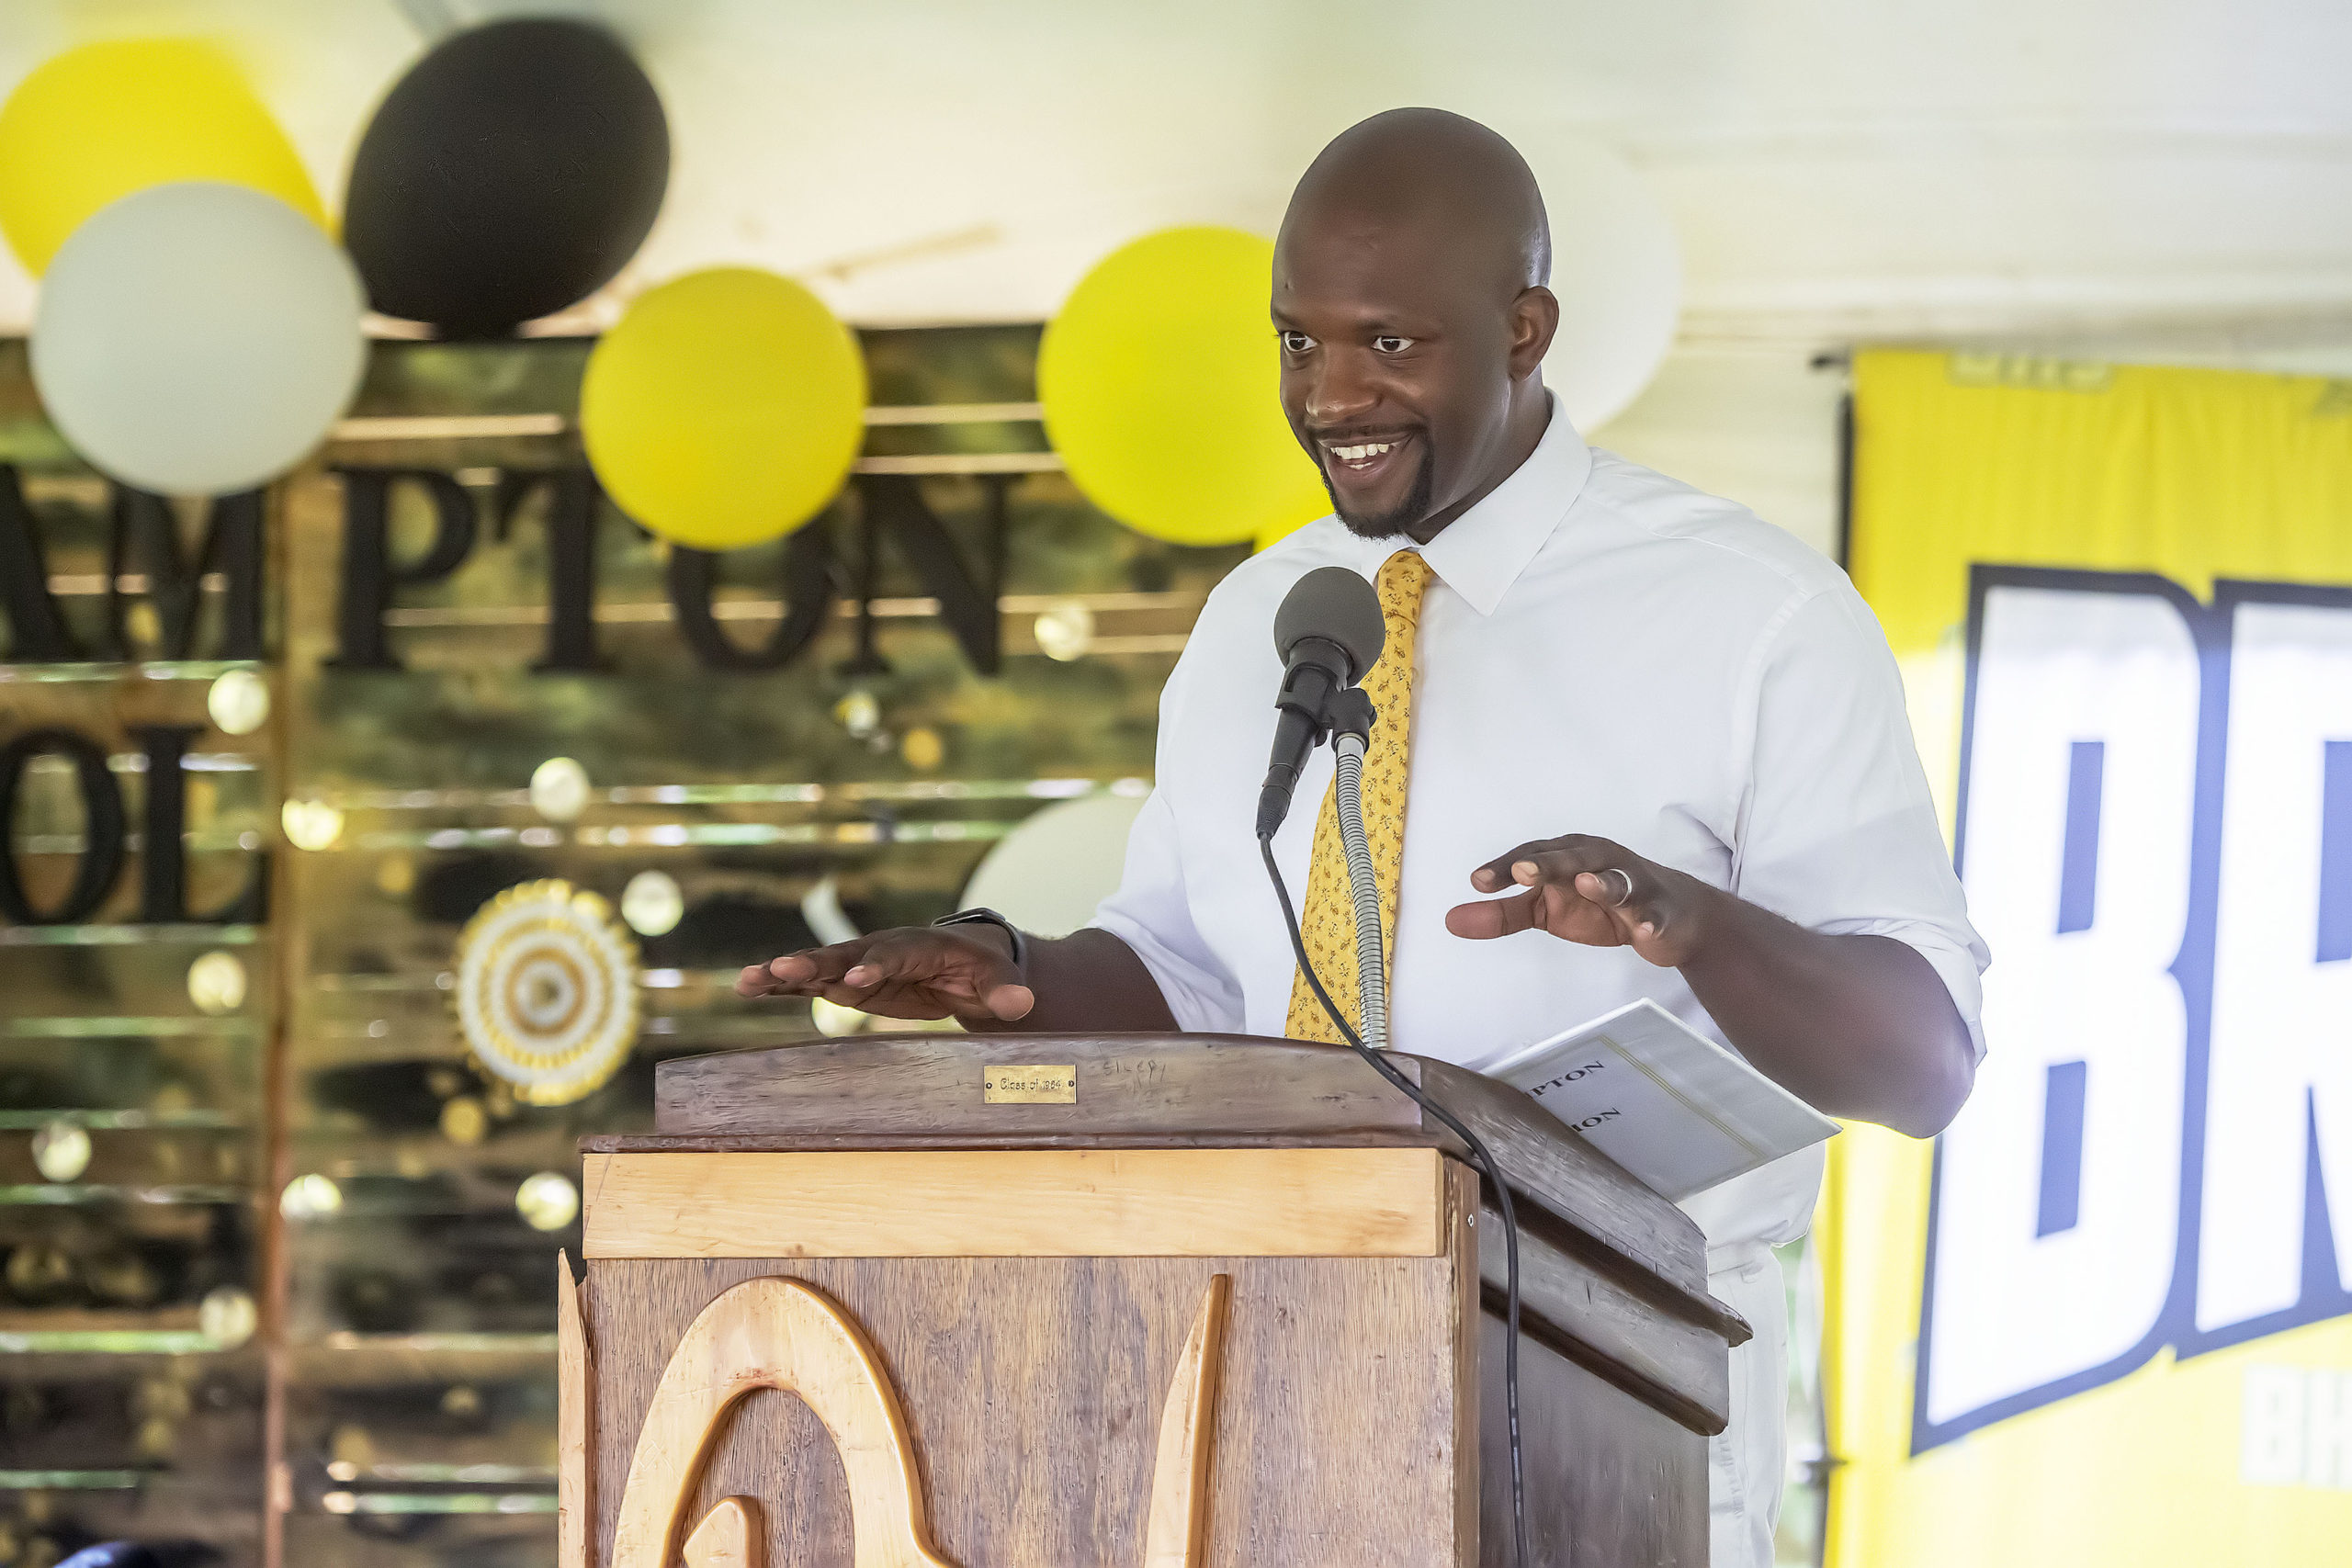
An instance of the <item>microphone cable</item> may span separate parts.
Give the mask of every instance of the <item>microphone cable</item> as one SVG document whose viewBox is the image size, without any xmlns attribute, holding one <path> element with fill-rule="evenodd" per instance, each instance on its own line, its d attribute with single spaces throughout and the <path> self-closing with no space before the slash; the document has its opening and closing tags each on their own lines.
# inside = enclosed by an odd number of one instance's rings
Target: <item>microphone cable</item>
<svg viewBox="0 0 2352 1568">
<path fill-rule="evenodd" d="M 1277 897 L 1296 963 L 1313 995 L 1348 1045 L 1393 1085 L 1464 1142 L 1494 1190 L 1506 1243 L 1506 1301 L 1505 1395 L 1516 1568 L 1532 1568 L 1528 1548 L 1520 1406 L 1519 1350 L 1521 1311 L 1519 1235 L 1510 1193 L 1501 1169 L 1482 1141 L 1455 1116 L 1380 1054 L 1366 1047 L 1333 1001 L 1317 974 L 1306 950 L 1293 903 L 1275 859 L 1271 833 L 1259 834 L 1262 860 Z"/>
</svg>

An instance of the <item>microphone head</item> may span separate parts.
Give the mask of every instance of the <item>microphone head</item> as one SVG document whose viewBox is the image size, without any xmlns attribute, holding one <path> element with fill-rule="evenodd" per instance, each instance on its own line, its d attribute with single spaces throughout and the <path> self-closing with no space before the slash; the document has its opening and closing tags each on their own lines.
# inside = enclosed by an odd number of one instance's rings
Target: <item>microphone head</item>
<svg viewBox="0 0 2352 1568">
<path fill-rule="evenodd" d="M 1286 594 L 1274 617 L 1273 633 L 1277 655 L 1287 663 L 1296 644 L 1306 637 L 1326 640 L 1340 649 L 1351 662 L 1348 684 L 1361 680 L 1377 660 L 1386 641 L 1385 618 L 1374 589 L 1363 576 L 1342 566 L 1326 566 L 1305 573 Z"/>
</svg>

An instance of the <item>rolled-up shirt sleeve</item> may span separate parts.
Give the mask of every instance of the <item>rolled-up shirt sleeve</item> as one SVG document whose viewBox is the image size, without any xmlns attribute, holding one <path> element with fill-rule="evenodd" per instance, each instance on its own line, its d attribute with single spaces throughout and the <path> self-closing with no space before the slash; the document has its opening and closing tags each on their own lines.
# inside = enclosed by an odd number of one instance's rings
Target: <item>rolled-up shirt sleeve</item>
<svg viewBox="0 0 2352 1568">
<path fill-rule="evenodd" d="M 1875 617 L 1843 580 L 1794 604 L 1759 642 L 1753 664 L 1753 734 L 1737 810 L 1732 892 L 1801 925 L 1827 933 L 1892 936 L 1921 953 L 1943 981 L 1982 1058 L 1981 976 L 1991 956 L 1968 919 L 1962 888 L 1951 864 L 1908 722 L 1900 674 Z"/>
<path fill-rule="evenodd" d="M 1243 1032 L 1246 1014 L 1240 986 L 1220 963 L 1196 927 L 1187 892 L 1179 820 L 1165 789 L 1170 775 L 1170 739 L 1179 730 L 1177 719 L 1191 682 L 1185 660 L 1180 660 L 1161 694 L 1158 774 L 1161 783 L 1148 797 L 1131 829 L 1120 886 L 1099 906 L 1091 924 L 1118 938 L 1137 954 L 1158 985 L 1180 1029 L 1188 1032 Z"/>
</svg>

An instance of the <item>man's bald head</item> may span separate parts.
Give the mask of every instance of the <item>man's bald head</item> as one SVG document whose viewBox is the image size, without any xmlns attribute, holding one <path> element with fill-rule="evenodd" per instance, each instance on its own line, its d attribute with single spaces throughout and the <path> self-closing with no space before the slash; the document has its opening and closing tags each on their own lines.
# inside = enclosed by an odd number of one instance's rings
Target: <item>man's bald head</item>
<svg viewBox="0 0 2352 1568">
<path fill-rule="evenodd" d="M 1332 140 L 1310 165 L 1295 187 L 1283 225 L 1285 236 L 1296 226 L 1350 220 L 1429 224 L 1454 236 L 1465 258 L 1487 257 L 1514 294 L 1521 288 L 1549 283 L 1551 246 L 1547 217 L 1536 180 L 1523 158 L 1506 138 L 1468 118 L 1434 107 L 1392 109 L 1362 121 Z"/>
<path fill-rule="evenodd" d="M 1282 399 L 1295 434 L 1318 465 L 1342 521 L 1364 536 L 1431 537 L 1508 477 L 1539 442 L 1550 416 L 1538 369 L 1557 321 L 1557 304 L 1549 291 L 1550 238 L 1543 200 L 1527 164 L 1505 139 L 1474 121 L 1442 110 L 1414 108 L 1385 112 L 1344 131 L 1314 161 L 1295 189 L 1276 245 L 1272 315 L 1283 345 Z"/>
</svg>

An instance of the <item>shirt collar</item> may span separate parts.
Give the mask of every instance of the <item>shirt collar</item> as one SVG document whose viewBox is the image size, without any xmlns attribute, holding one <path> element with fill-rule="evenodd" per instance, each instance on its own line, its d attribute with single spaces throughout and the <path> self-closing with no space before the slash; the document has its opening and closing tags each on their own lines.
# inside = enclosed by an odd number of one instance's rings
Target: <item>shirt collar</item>
<svg viewBox="0 0 2352 1568">
<path fill-rule="evenodd" d="M 1499 485 L 1419 549 L 1428 564 L 1446 584 L 1483 615 L 1492 615 L 1501 599 L 1572 507 L 1593 465 L 1590 451 L 1558 404 L 1558 399 L 1548 391 L 1549 421 L 1543 437 L 1531 456 Z"/>
</svg>

